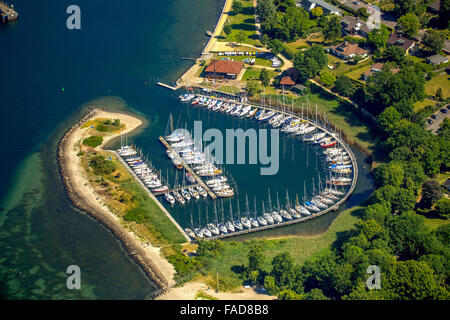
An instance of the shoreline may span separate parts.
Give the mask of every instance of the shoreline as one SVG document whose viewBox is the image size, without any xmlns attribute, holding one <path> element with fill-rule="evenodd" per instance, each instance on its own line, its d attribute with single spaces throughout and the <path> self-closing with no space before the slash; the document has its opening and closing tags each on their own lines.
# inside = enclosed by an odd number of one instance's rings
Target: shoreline
<svg viewBox="0 0 450 320">
<path fill-rule="evenodd" d="M 109 111 L 99 108 L 89 108 L 90 111 L 80 119 L 64 133 L 58 144 L 57 155 L 57 160 L 59 172 L 63 183 L 66 195 L 71 201 L 73 206 L 86 213 L 107 228 L 121 243 L 126 251 L 141 268 L 148 277 L 155 283 L 159 290 L 158 294 L 165 291 L 175 283 L 173 277 L 175 272 L 172 265 L 164 258 L 160 255 L 159 248 L 153 246 L 148 243 L 144 244 L 134 233 L 126 229 L 122 226 L 118 217 L 102 204 L 101 198 L 96 194 L 93 188 L 83 174 L 75 148 L 81 137 L 81 126 L 87 121 L 96 117 L 107 117 L 118 118 L 126 124 L 126 129 L 121 133 L 130 133 L 135 131 L 143 125 L 143 121 L 137 117 L 122 113 Z M 102 145 L 96 148 L 103 151 L 103 147 L 120 135 L 118 133 L 110 136 L 105 136 Z"/>
</svg>

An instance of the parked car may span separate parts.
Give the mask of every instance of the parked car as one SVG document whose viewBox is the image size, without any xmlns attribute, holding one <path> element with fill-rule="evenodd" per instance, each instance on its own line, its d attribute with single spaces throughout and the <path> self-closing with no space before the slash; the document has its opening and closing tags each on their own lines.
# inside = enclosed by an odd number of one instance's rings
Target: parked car
<svg viewBox="0 0 450 320">
<path fill-rule="evenodd" d="M 427 122 L 428 124 L 432 124 L 434 122 L 430 119 L 428 119 Z"/>
<path fill-rule="evenodd" d="M 440 111 L 445 114 L 449 111 L 445 108 L 442 108 Z"/>
<path fill-rule="evenodd" d="M 434 113 L 433 115 L 431 115 L 432 120 L 433 119 L 437 119 L 437 117 Z"/>
</svg>

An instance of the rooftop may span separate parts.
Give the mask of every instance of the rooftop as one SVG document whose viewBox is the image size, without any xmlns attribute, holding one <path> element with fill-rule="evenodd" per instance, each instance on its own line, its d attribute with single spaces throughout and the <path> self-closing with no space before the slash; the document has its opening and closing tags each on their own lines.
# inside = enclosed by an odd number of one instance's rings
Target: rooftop
<svg viewBox="0 0 450 320">
<path fill-rule="evenodd" d="M 448 62 L 448 59 L 446 57 L 437 54 L 437 55 L 430 56 L 426 58 L 428 62 L 429 62 L 434 65 L 435 65 Z"/>
<path fill-rule="evenodd" d="M 297 0 L 297 6 L 301 5 L 301 6 L 310 11 L 312 9 L 316 6 L 319 6 L 331 12 L 336 12 L 341 14 L 342 10 L 322 0 Z"/>
<path fill-rule="evenodd" d="M 344 42 L 334 47 L 333 48 L 337 51 L 341 52 L 342 54 L 346 56 L 355 55 L 363 55 L 368 53 L 368 50 L 366 50 L 360 47 L 359 46 L 358 44 L 354 44 L 347 41 Z"/>
<path fill-rule="evenodd" d="M 205 72 L 213 72 L 231 74 L 236 74 L 236 75 L 240 73 L 244 65 L 244 63 L 240 61 L 220 60 L 212 60 L 209 64 L 205 70 Z"/>
<path fill-rule="evenodd" d="M 400 47 L 404 50 L 406 51 L 407 50 L 414 44 L 414 40 L 409 39 L 400 34 L 396 32 L 393 32 L 389 37 L 387 42 L 392 45 L 396 45 Z"/>
<path fill-rule="evenodd" d="M 281 79 L 280 84 L 281 85 L 295 85 L 295 83 L 289 76 L 285 76 Z"/>
</svg>

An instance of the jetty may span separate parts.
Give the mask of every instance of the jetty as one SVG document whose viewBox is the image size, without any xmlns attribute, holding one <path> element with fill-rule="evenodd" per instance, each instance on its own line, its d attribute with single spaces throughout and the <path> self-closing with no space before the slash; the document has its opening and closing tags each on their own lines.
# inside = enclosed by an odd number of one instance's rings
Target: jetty
<svg viewBox="0 0 450 320">
<path fill-rule="evenodd" d="M 1 1 L 0 2 L 0 12 L 1 22 L 4 23 L 4 24 L 8 22 L 17 20 L 19 15 L 18 14 L 14 9 L 13 5 L 10 6 L 5 3 Z"/>
<path fill-rule="evenodd" d="M 186 171 L 192 175 L 197 182 L 197 184 L 201 185 L 209 195 L 212 199 L 216 199 L 217 197 L 210 189 L 202 180 L 190 167 L 178 154 L 177 152 L 172 152 L 174 150 L 173 149 L 169 143 L 161 136 L 160 135 L 159 139 L 163 146 L 167 148 L 174 156 L 183 166 L 186 170 Z"/>
<path fill-rule="evenodd" d="M 177 228 L 186 239 L 186 240 L 190 242 L 190 238 L 186 233 L 171 215 L 167 210 L 158 200 L 155 196 L 147 187 L 130 167 L 116 151 L 112 150 L 107 150 L 110 152 L 115 156 L 118 161 L 122 164 L 135 180 L 143 189 L 149 196 L 154 201 Z"/>
<path fill-rule="evenodd" d="M 179 86 L 173 87 L 175 86 L 171 86 L 161 82 L 158 82 L 157 85 L 167 88 L 171 90 L 175 91 L 179 89 Z"/>
</svg>

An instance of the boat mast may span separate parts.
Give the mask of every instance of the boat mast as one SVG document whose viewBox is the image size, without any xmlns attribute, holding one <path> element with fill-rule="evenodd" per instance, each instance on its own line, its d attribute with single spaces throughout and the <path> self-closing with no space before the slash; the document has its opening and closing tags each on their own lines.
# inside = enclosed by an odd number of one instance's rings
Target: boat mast
<svg viewBox="0 0 450 320">
<path fill-rule="evenodd" d="M 233 218 L 232 203 L 231 198 L 230 201 L 229 212 L 231 219 L 231 221 L 235 220 Z"/>
<path fill-rule="evenodd" d="M 272 205 L 270 193 L 270 188 L 268 188 L 268 210 L 271 211 L 272 207 Z"/>
</svg>

